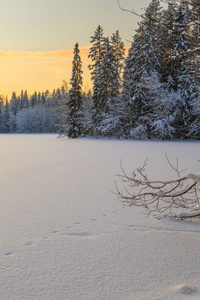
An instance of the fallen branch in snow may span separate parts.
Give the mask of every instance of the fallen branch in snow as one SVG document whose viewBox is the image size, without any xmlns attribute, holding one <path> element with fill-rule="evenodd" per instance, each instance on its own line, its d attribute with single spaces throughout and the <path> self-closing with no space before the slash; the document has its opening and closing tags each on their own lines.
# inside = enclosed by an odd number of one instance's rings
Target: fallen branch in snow
<svg viewBox="0 0 200 300">
<path fill-rule="evenodd" d="M 175 179 L 169 180 L 149 180 L 147 175 L 145 174 L 147 163 L 147 159 L 144 163 L 142 167 L 138 167 L 129 177 L 125 172 L 121 163 L 122 174 L 117 176 L 121 178 L 123 183 L 123 187 L 121 191 L 117 182 L 116 187 L 118 199 L 124 204 L 130 206 L 141 206 L 145 208 L 145 212 L 149 215 L 152 214 L 158 218 L 167 217 L 165 216 L 181 219 L 190 218 L 200 216 L 200 174 L 189 173 L 183 176 L 180 174 L 186 170 L 179 171 L 178 158 L 176 167 L 173 166 L 166 155 L 167 161 L 172 169 L 176 172 L 177 176 Z"/>
</svg>

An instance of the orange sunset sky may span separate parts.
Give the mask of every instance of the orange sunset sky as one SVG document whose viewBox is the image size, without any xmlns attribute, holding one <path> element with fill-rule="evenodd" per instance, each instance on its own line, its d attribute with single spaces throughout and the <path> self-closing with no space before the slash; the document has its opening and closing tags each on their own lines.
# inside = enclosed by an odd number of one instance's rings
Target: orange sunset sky
<svg viewBox="0 0 200 300">
<path fill-rule="evenodd" d="M 44 91 L 48 89 L 51 91 L 55 88 L 57 88 L 61 86 L 63 80 L 69 81 L 71 76 L 73 55 L 73 49 L 68 50 L 61 50 L 39 51 L 16 51 L 0 52 L 0 89 L 1 95 L 10 97 L 13 90 L 19 95 L 22 89 L 26 90 L 30 93 L 37 91 Z M 87 89 L 92 87 L 90 79 L 90 73 L 88 69 L 89 59 L 88 60 L 89 47 L 80 47 L 80 53 L 82 61 L 82 68 L 84 76 L 84 84 L 83 89 Z"/>
<path fill-rule="evenodd" d="M 1 14 L 0 26 L 0 95 L 10 98 L 13 91 L 20 95 L 21 90 L 27 90 L 30 95 L 35 91 L 44 91 L 48 89 L 51 93 L 54 88 L 60 87 L 63 80 L 70 81 L 73 56 L 73 49 L 76 42 L 79 43 L 83 74 L 84 84 L 83 90 L 91 86 L 90 75 L 88 68 L 89 61 L 88 56 L 90 44 L 90 39 L 99 24 L 104 28 L 104 36 L 110 36 L 118 30 L 123 41 L 128 48 L 139 19 L 135 16 L 119 9 L 117 0 L 63 0 L 0 0 Z M 135 9 L 139 14 L 143 12 L 142 8 L 147 7 L 150 1 L 146 0 L 136 1 L 138 0 L 120 0 L 120 5 L 126 9 Z"/>
</svg>

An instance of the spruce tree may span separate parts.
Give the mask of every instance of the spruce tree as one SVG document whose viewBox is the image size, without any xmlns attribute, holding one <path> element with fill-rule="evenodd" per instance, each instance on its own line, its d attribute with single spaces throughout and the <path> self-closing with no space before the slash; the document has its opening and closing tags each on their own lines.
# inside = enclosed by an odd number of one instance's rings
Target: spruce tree
<svg viewBox="0 0 200 300">
<path fill-rule="evenodd" d="M 114 53 L 114 50 L 110 42 L 109 38 L 105 38 L 103 43 L 102 46 L 102 60 L 100 72 L 101 86 L 101 107 L 103 112 L 108 112 L 109 110 L 109 104 L 113 104 L 114 100 L 114 99 L 119 93 L 119 82 L 118 69 L 116 65 L 116 57 Z"/>
<path fill-rule="evenodd" d="M 194 94 L 192 90 L 193 82 L 194 77 L 191 71 L 188 52 L 191 48 L 191 38 L 187 34 L 187 28 L 189 20 L 189 16 L 188 13 L 189 9 L 186 2 L 181 0 L 180 6 L 176 9 L 175 20 L 173 31 L 175 38 L 175 42 L 173 62 L 173 68 L 172 77 L 175 83 L 175 92 L 176 90 L 180 91 L 181 99 L 177 104 L 179 108 L 179 112 L 176 117 L 175 122 L 176 133 L 175 136 L 176 138 L 180 139 L 186 138 L 191 120 L 191 101 Z"/>
<path fill-rule="evenodd" d="M 0 133 L 5 133 L 6 131 L 5 120 L 3 112 L 4 104 L 3 105 L 3 100 L 0 96 Z"/>
<path fill-rule="evenodd" d="M 162 71 L 160 72 L 162 81 L 168 83 L 169 87 L 169 91 L 175 87 L 175 83 L 173 78 L 172 75 L 173 64 L 174 50 L 174 46 L 175 38 L 173 34 L 173 30 L 175 21 L 175 12 L 176 14 L 175 8 L 172 4 L 168 4 L 168 8 L 167 9 L 163 11 L 161 25 L 161 34 L 159 51 L 160 51 L 163 63 Z"/>
<path fill-rule="evenodd" d="M 70 81 L 71 87 L 69 91 L 68 112 L 68 122 L 67 126 L 66 131 L 67 136 L 71 138 L 76 138 L 82 134 L 82 129 L 83 125 L 82 122 L 83 118 L 82 105 L 82 97 L 81 93 L 83 81 L 82 78 L 82 65 L 81 58 L 79 52 L 79 47 L 78 43 L 75 44 L 74 53 L 74 58 L 72 64 L 72 77 Z"/>
<path fill-rule="evenodd" d="M 115 34 L 114 32 L 111 37 L 111 44 L 113 49 L 113 53 L 115 57 L 114 64 L 115 65 L 117 78 L 116 79 L 116 87 L 118 90 L 118 94 L 121 90 L 122 86 L 122 73 L 124 64 L 125 56 L 125 46 L 121 39 L 118 29 Z"/>
<path fill-rule="evenodd" d="M 190 14 L 190 22 L 188 28 L 188 32 L 187 32 L 191 39 L 191 43 L 188 55 L 189 55 L 190 68 L 193 74 L 195 82 L 196 85 L 200 85 L 200 76 L 199 72 L 200 64 L 200 58 L 199 60 L 200 54 L 200 4 L 199 0 L 191 0 L 191 4 L 189 12 Z"/>
<path fill-rule="evenodd" d="M 101 26 L 98 26 L 97 30 L 91 40 L 92 46 L 90 49 L 89 58 L 91 58 L 92 62 L 89 68 L 91 71 L 91 78 L 93 82 L 93 90 L 92 101 L 93 99 L 92 111 L 93 127 L 92 131 L 94 135 L 105 135 L 105 131 L 101 129 L 103 129 L 104 120 L 110 118 L 109 114 L 116 115 L 116 111 L 117 105 L 116 97 L 119 95 L 121 87 L 121 74 L 124 56 L 124 45 L 122 42 L 118 31 L 111 36 L 111 41 L 107 38 L 103 37 L 103 30 Z M 112 135 L 109 130 L 109 135 Z"/>
<path fill-rule="evenodd" d="M 136 76 L 138 80 L 144 75 L 149 76 L 155 72 L 160 70 L 161 66 L 161 60 L 159 48 L 160 40 L 160 32 L 161 12 L 160 1 L 156 0 L 152 0 L 148 7 L 147 7 L 140 23 L 139 22 L 139 27 L 136 31 L 136 34 L 133 41 L 134 55 L 137 58 L 134 63 L 135 67 Z"/>
<path fill-rule="evenodd" d="M 20 102 L 19 97 L 17 97 L 15 92 L 13 92 L 12 95 L 10 102 L 10 111 L 15 117 L 17 113 L 20 109 Z"/>
<path fill-rule="evenodd" d="M 125 99 L 129 102 L 131 117 L 129 122 L 131 127 L 136 127 L 140 125 L 140 117 L 141 117 L 147 114 L 151 106 L 151 100 L 148 96 L 144 85 L 145 77 L 153 76 L 162 70 L 162 59 L 160 51 L 160 33 L 161 11 L 160 2 L 157 0 L 152 0 L 148 7 L 146 8 L 141 20 L 139 24 L 139 28 L 137 29 L 130 49 L 126 61 L 125 66 L 123 88 L 123 94 L 125 95 Z"/>
<path fill-rule="evenodd" d="M 121 118 L 119 110 L 119 104 L 122 104 L 119 100 L 120 86 L 120 73 L 119 75 L 120 66 L 119 61 L 117 55 L 116 49 L 110 42 L 109 38 L 105 38 L 102 47 L 102 62 L 100 75 L 101 81 L 101 100 L 100 98 L 101 109 L 99 113 L 100 119 L 99 117 L 98 123 L 95 129 L 97 134 L 108 136 L 115 136 L 119 137 L 119 133 L 120 121 Z"/>
<path fill-rule="evenodd" d="M 9 133 L 10 131 L 9 121 L 10 115 L 10 110 L 9 105 L 7 97 L 6 100 L 4 108 L 4 116 L 5 124 L 6 132 Z"/>
<path fill-rule="evenodd" d="M 37 104 L 38 100 L 37 92 L 35 90 L 35 93 L 31 96 L 31 100 L 30 101 L 31 107 L 35 106 Z"/>
<path fill-rule="evenodd" d="M 93 93 L 92 98 L 93 102 L 92 111 L 92 117 L 94 124 L 94 130 L 96 126 L 99 122 L 100 122 L 101 118 L 100 116 L 105 103 L 102 100 L 102 84 L 101 80 L 102 75 L 101 72 L 103 56 L 103 52 L 102 50 L 104 38 L 103 35 L 103 30 L 101 26 L 99 25 L 96 30 L 94 34 L 91 38 L 92 47 L 90 48 L 90 52 L 88 57 L 90 58 L 92 62 L 89 66 L 89 70 L 91 71 L 91 79 L 93 83 Z"/>
<path fill-rule="evenodd" d="M 190 39 L 187 35 L 186 33 L 187 21 L 187 17 L 183 8 L 180 5 L 180 7 L 176 9 L 175 17 L 175 21 L 173 29 L 174 42 L 174 46 L 172 60 L 172 65 L 171 74 L 174 79 L 175 83 L 175 91 L 180 85 L 182 75 L 185 73 L 187 67 L 186 64 L 188 57 L 187 51 L 190 49 Z"/>
</svg>

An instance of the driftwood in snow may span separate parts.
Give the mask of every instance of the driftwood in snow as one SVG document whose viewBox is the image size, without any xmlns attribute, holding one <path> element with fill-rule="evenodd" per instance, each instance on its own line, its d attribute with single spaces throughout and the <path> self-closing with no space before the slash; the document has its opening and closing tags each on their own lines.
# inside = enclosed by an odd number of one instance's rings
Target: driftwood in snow
<svg viewBox="0 0 200 300">
<path fill-rule="evenodd" d="M 116 193 L 120 201 L 124 204 L 130 206 L 142 206 L 147 214 L 147 216 L 151 214 L 159 218 L 166 217 L 166 216 L 180 219 L 189 218 L 200 216 L 200 174 L 189 173 L 183 176 L 180 175 L 184 171 L 179 171 L 178 158 L 176 168 L 172 165 L 166 156 L 168 162 L 172 169 L 176 172 L 177 176 L 175 179 L 165 180 L 150 180 L 146 174 L 147 160 L 144 163 L 142 167 L 138 167 L 135 171 L 132 172 L 131 176 L 127 175 L 121 163 L 122 174 L 117 176 L 122 179 L 123 185 L 122 191 L 119 186 L 116 182 Z"/>
</svg>

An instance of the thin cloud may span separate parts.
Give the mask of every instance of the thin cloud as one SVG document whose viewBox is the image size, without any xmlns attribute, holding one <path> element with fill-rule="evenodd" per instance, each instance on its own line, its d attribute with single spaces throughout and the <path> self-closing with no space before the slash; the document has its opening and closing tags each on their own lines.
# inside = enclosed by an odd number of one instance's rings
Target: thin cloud
<svg viewBox="0 0 200 300">
<path fill-rule="evenodd" d="M 19 93 L 21 89 L 26 89 L 30 91 L 30 93 L 36 91 L 43 91 L 47 89 L 52 90 L 60 86 L 63 80 L 70 81 L 72 71 L 73 49 L 68 49 L 66 50 L 40 51 L 10 51 L 8 52 L 0 51 L 0 66 L 1 70 L 0 77 L 0 95 L 11 95 L 12 91 Z M 91 75 L 88 66 L 91 62 L 88 56 L 90 49 L 90 45 L 85 47 L 80 47 L 80 54 L 82 62 L 83 76 L 83 84 L 91 86 Z"/>
<path fill-rule="evenodd" d="M 9 52 L 0 51 L 0 58 L 7 58 L 5 57 L 12 58 L 36 58 L 66 58 L 72 57 L 73 59 L 73 49 L 68 49 L 66 50 L 62 50 L 42 51 L 7 51 Z M 89 50 L 89 46 L 87 47 L 80 47 L 80 52 L 81 58 L 85 59 L 88 58 Z"/>
<path fill-rule="evenodd" d="M 65 50 L 43 51 L 10 51 L 8 52 L 0 51 L 0 65 L 1 69 L 0 78 L 0 94 L 11 96 L 12 91 L 19 93 L 21 89 L 27 89 L 31 92 L 36 91 L 34 90 L 40 91 L 48 89 L 51 90 L 60 86 L 64 78 L 68 82 L 71 77 L 72 71 L 73 49 L 69 49 Z M 80 55 L 82 60 L 84 84 L 90 84 L 90 73 L 88 69 L 89 61 L 88 57 L 89 51 L 89 46 L 87 47 L 80 47 Z"/>
<path fill-rule="evenodd" d="M 38 67 L 36 66 L 64 67 L 71 68 L 72 66 L 73 55 L 73 51 L 74 50 L 70 49 L 69 50 L 65 50 L 43 51 L 36 51 L 32 52 L 24 51 L 12 51 L 6 52 L 0 51 L 0 64 L 2 68 L 3 64 L 5 66 L 15 68 L 15 65 L 21 65 L 21 68 L 24 68 L 26 66 L 33 66 Z M 83 67 L 87 67 L 89 64 L 88 53 L 89 55 L 89 47 L 81 47 L 80 50 L 80 54 L 82 62 Z"/>
</svg>

